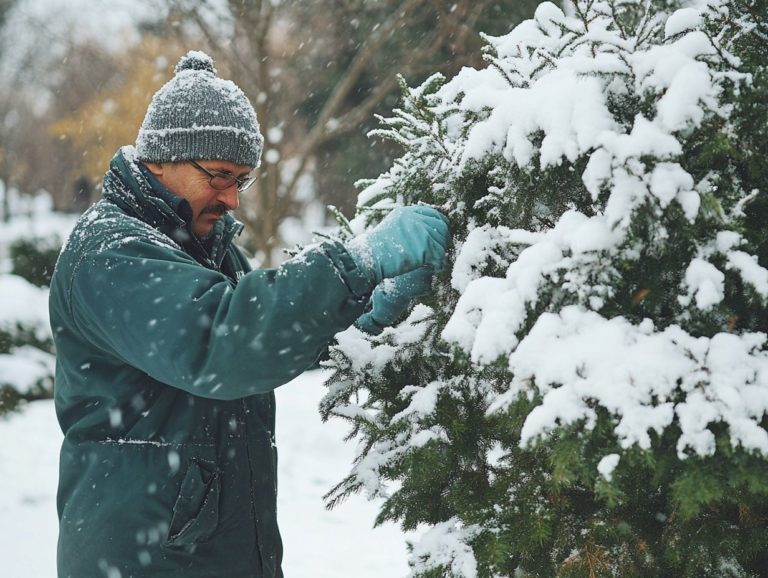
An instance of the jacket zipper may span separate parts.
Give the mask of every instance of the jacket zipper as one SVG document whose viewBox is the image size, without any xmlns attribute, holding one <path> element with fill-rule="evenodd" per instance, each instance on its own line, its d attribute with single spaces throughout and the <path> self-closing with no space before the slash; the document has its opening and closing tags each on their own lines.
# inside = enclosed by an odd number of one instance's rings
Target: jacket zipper
<svg viewBox="0 0 768 578">
<path fill-rule="evenodd" d="M 262 574 L 264 570 L 263 557 L 263 548 L 260 537 L 259 525 L 259 521 L 257 513 L 256 500 L 254 489 L 254 483 L 255 477 L 253 469 L 253 465 L 250 444 L 250 439 L 247 422 L 249 410 L 245 399 L 242 399 L 243 413 L 243 422 L 244 436 L 246 448 L 246 455 L 248 463 L 249 481 L 249 491 L 251 502 L 251 509 L 256 541 L 258 560 Z"/>
</svg>

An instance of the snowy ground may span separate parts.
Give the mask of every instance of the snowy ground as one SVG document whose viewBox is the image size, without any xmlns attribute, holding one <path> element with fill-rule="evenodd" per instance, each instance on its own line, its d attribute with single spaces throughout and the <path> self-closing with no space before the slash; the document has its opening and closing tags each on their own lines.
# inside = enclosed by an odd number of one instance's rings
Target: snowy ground
<svg viewBox="0 0 768 578">
<path fill-rule="evenodd" d="M 287 578 L 355 576 L 362 578 L 391 578 L 408 575 L 404 536 L 398 527 L 391 525 L 371 529 L 377 506 L 355 496 L 330 512 L 324 509 L 321 496 L 348 471 L 354 448 L 342 441 L 347 427 L 338 421 L 322 424 L 317 411 L 318 402 L 324 391 L 322 385 L 323 373 L 315 371 L 305 374 L 278 390 L 278 424 L 276 433 L 280 455 L 280 482 L 279 515 L 285 547 L 284 571 Z M 3 578 L 53 578 L 55 574 L 55 551 L 57 524 L 55 503 L 58 455 L 61 436 L 51 401 L 31 403 L 22 413 L 0 420 L 0 556 Z"/>
</svg>

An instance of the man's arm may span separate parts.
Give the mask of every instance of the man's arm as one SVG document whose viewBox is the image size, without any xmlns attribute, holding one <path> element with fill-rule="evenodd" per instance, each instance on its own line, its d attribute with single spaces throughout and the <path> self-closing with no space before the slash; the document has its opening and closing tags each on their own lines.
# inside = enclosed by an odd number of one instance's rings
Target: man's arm
<svg viewBox="0 0 768 578">
<path fill-rule="evenodd" d="M 245 275 L 234 289 L 225 275 L 202 267 L 184 253 L 140 239 L 126 241 L 82 260 L 73 275 L 70 294 L 72 318 L 84 336 L 95 346 L 164 383 L 206 398 L 233 399 L 271 390 L 298 375 L 313 363 L 336 333 L 352 324 L 362 314 L 371 286 L 341 245 L 329 244 L 309 250 L 275 269 L 255 270 Z"/>
</svg>

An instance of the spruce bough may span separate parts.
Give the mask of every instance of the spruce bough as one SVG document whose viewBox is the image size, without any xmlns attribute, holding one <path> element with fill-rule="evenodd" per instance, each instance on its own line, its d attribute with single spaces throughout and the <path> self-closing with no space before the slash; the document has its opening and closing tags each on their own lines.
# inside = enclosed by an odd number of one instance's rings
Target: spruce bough
<svg viewBox="0 0 768 578">
<path fill-rule="evenodd" d="M 347 224 L 347 236 L 364 231 L 397 206 L 422 202 L 440 206 L 449 214 L 455 241 L 451 266 L 434 281 L 435 292 L 394 326 L 373 337 L 353 328 L 339 335 L 328 365 L 334 370 L 321 412 L 349 419 L 361 449 L 351 473 L 328 496 L 331 505 L 356 490 L 385 499 L 378 521 L 394 520 L 423 534 L 410 548 L 413 576 L 493 577 L 497 576 L 768 577 L 768 475 L 768 343 L 765 311 L 768 291 L 767 74 L 768 16 L 760 3 L 721 1 L 671 12 L 667 3 L 579 1 L 572 16 L 547 2 L 507 36 L 488 39 L 487 68 L 465 69 L 449 82 L 436 75 L 414 90 L 404 86 L 403 104 L 377 133 L 400 143 L 405 151 L 388 172 L 364 184 L 357 217 Z"/>
</svg>

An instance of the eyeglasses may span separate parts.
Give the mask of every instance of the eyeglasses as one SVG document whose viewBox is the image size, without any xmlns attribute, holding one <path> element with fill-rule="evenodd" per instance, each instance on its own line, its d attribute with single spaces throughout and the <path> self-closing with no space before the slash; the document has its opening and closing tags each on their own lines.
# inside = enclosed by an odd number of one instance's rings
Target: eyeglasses
<svg viewBox="0 0 768 578">
<path fill-rule="evenodd" d="M 237 184 L 237 189 L 240 194 L 251 186 L 255 182 L 256 177 L 252 176 L 242 179 L 230 174 L 217 171 L 210 171 L 199 164 L 195 161 L 189 161 L 193 166 L 209 176 L 209 182 L 212 188 L 218 190 L 225 190 Z"/>
</svg>

